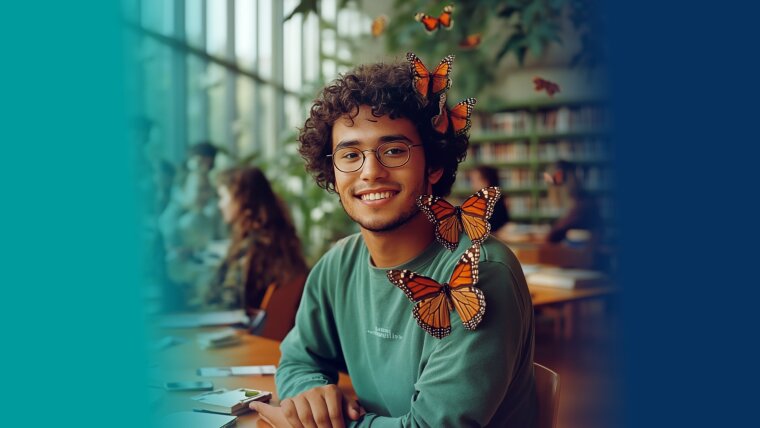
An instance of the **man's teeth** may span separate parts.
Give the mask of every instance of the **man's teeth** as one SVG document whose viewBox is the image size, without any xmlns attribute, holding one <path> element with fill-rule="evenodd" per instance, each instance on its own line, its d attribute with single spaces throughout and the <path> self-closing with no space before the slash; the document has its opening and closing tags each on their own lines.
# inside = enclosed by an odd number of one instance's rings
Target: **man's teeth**
<svg viewBox="0 0 760 428">
<path fill-rule="evenodd" d="M 361 199 L 366 201 L 367 200 L 371 201 L 374 200 L 385 199 L 391 197 L 392 193 L 392 192 L 388 191 L 386 192 L 370 193 L 361 195 Z"/>
</svg>

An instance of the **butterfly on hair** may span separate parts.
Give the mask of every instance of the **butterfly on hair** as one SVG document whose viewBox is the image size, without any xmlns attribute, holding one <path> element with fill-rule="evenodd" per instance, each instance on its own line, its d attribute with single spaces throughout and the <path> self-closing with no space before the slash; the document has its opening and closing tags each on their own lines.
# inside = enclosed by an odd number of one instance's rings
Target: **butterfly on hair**
<svg viewBox="0 0 760 428">
<path fill-rule="evenodd" d="M 461 233 L 463 230 L 474 244 L 481 244 L 488 238 L 491 228 L 489 220 L 493 213 L 495 204 L 501 195 L 500 189 L 494 186 L 484 188 L 467 198 L 461 205 L 456 207 L 441 197 L 432 195 L 422 195 L 417 198 L 416 204 L 426 215 L 429 221 L 434 225 L 436 238 L 444 247 L 453 252 L 458 246 Z"/>
<path fill-rule="evenodd" d="M 480 244 L 473 244 L 462 254 L 451 275 L 449 281 L 442 284 L 430 278 L 408 270 L 387 270 L 387 276 L 390 281 L 404 292 L 410 301 L 414 303 L 413 315 L 419 326 L 432 336 L 441 339 L 451 333 L 450 311 L 456 310 L 464 327 L 469 330 L 475 330 L 483 318 L 486 306 L 485 296 L 482 291 L 474 286 L 478 281 L 478 266 L 480 255 Z"/>
<path fill-rule="evenodd" d="M 449 76 L 453 65 L 454 55 L 448 55 L 441 60 L 439 64 L 432 73 L 428 69 L 421 60 L 421 59 L 411 52 L 407 52 L 406 57 L 409 62 L 412 75 L 412 86 L 424 104 L 427 104 L 429 97 L 441 94 L 448 90 L 451 86 L 451 80 Z"/>
<path fill-rule="evenodd" d="M 447 95 L 444 93 L 439 96 L 438 114 L 431 119 L 432 126 L 435 131 L 441 134 L 445 134 L 450 127 L 456 136 L 467 133 L 471 127 L 472 123 L 470 118 L 474 106 L 477 101 L 475 98 L 471 97 L 459 102 L 450 109 L 446 108 L 446 103 Z"/>
</svg>

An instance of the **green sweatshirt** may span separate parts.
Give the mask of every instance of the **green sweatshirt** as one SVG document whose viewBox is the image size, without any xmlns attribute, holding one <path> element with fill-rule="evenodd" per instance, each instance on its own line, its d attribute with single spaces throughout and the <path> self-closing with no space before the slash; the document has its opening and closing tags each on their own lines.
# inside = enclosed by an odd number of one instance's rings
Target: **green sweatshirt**
<svg viewBox="0 0 760 428">
<path fill-rule="evenodd" d="M 294 327 L 281 344 L 282 355 L 276 376 L 276 384 L 280 399 L 288 398 L 315 387 L 337 382 L 339 369 L 348 373 L 361 404 L 368 412 L 355 426 L 390 427 L 438 427 L 491 426 L 530 427 L 534 425 L 536 407 L 533 371 L 534 325 L 532 304 L 522 269 L 512 252 L 495 238 L 489 238 L 482 246 L 479 267 L 479 287 L 486 297 L 486 312 L 476 331 L 465 330 L 456 311 L 451 311 L 452 334 L 442 339 L 436 339 L 419 327 L 412 314 L 413 303 L 386 276 L 387 269 L 373 268 L 366 245 L 360 235 L 356 234 L 339 241 L 317 264 L 309 275 Z M 459 247 L 452 253 L 435 241 L 418 257 L 394 269 L 408 269 L 442 283 L 448 282 L 459 257 L 472 244 L 463 234 Z"/>
</svg>

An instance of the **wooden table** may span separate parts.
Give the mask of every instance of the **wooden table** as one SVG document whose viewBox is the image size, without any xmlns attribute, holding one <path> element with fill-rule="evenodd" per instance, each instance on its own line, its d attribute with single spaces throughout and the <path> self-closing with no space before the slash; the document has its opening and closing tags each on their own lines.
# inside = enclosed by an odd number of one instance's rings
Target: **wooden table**
<svg viewBox="0 0 760 428">
<path fill-rule="evenodd" d="M 214 389 L 224 388 L 231 389 L 245 387 L 273 392 L 273 405 L 279 402 L 275 388 L 274 375 L 214 377 L 201 377 L 196 374 L 196 370 L 201 367 L 260 365 L 277 365 L 280 357 L 279 342 L 261 337 L 253 336 L 242 330 L 238 332 L 242 340 L 241 344 L 224 348 L 210 349 L 203 349 L 195 342 L 198 333 L 216 330 L 216 328 L 194 328 L 192 329 L 165 329 L 157 331 L 158 337 L 167 336 L 180 338 L 186 341 L 156 352 L 153 360 L 154 364 L 151 380 L 153 409 L 157 417 L 173 412 L 193 410 L 193 403 L 189 398 L 202 392 L 196 391 L 167 391 L 157 388 L 167 381 L 187 381 L 206 380 L 214 383 Z M 237 427 L 257 427 L 258 414 L 251 412 L 238 416 Z M 355 397 L 348 375 L 341 373 L 338 385 L 344 393 Z"/>
<path fill-rule="evenodd" d="M 542 310 L 549 313 L 554 312 L 557 321 L 555 325 L 555 335 L 562 335 L 566 339 L 570 339 L 575 333 L 576 325 L 576 321 L 578 317 L 579 306 L 582 302 L 592 300 L 610 300 L 619 292 L 618 288 L 612 285 L 599 287 L 574 289 L 566 289 L 551 287 L 537 286 L 528 284 L 534 308 Z"/>
<path fill-rule="evenodd" d="M 590 269 L 594 261 L 594 252 L 589 248 L 577 248 L 562 244 L 542 243 L 528 242 L 530 243 L 507 243 L 508 246 L 523 265 L 528 264 L 540 264 L 560 267 Z"/>
<path fill-rule="evenodd" d="M 576 289 L 565 289 L 552 287 L 536 286 L 528 284 L 534 308 L 538 308 L 546 306 L 559 306 L 583 300 L 606 298 L 613 295 L 619 291 L 615 286 L 610 286 Z"/>
</svg>

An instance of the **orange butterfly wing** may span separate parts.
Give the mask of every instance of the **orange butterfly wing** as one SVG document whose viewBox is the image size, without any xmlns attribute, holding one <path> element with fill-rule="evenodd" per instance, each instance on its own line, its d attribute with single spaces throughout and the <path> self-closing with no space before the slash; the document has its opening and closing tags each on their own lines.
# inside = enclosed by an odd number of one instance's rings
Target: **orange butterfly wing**
<svg viewBox="0 0 760 428">
<path fill-rule="evenodd" d="M 452 109 L 449 110 L 449 118 L 456 136 L 468 132 L 471 126 L 471 122 L 470 118 L 474 104 L 478 101 L 474 98 L 468 98 L 456 104 Z"/>
<path fill-rule="evenodd" d="M 403 291 L 409 299 L 416 304 L 413 310 L 413 314 L 419 326 L 430 334 L 439 339 L 449 334 L 451 330 L 450 315 L 451 308 L 446 294 L 442 292 L 443 286 L 430 278 L 415 273 L 408 270 L 391 270 L 386 273 L 389 280 Z"/>
<path fill-rule="evenodd" d="M 380 15 L 373 20 L 371 26 L 371 33 L 373 37 L 379 37 L 385 30 L 388 20 L 386 16 Z"/>
<path fill-rule="evenodd" d="M 423 195 L 418 197 L 417 202 L 418 207 L 425 213 L 429 220 L 435 227 L 435 235 L 437 240 L 445 247 L 451 251 L 455 250 L 459 243 L 459 238 L 462 228 L 457 212 L 456 208 L 440 197 L 429 195 Z"/>
<path fill-rule="evenodd" d="M 481 244 L 489 235 L 491 228 L 489 220 L 493 213 L 495 204 L 501 195 L 501 193 L 498 187 L 487 187 L 479 191 L 467 199 L 461 206 L 461 219 L 465 232 L 473 243 Z"/>
<path fill-rule="evenodd" d="M 444 7 L 442 14 L 439 16 L 438 21 L 440 25 L 449 29 L 450 29 L 453 23 L 452 15 L 453 9 L 453 5 L 449 5 Z"/>
<path fill-rule="evenodd" d="M 429 299 L 418 302 L 413 309 L 413 314 L 420 326 L 427 332 L 436 338 L 440 339 L 451 333 L 450 313 L 451 309 L 448 299 L 444 293 L 440 294 Z"/>
<path fill-rule="evenodd" d="M 431 76 L 431 85 L 430 92 L 432 95 L 436 95 L 449 89 L 451 85 L 451 80 L 449 77 L 453 64 L 454 55 L 448 55 L 443 58 Z"/>
<path fill-rule="evenodd" d="M 453 273 L 449 283 L 450 289 L 451 300 L 465 328 L 473 331 L 481 321 L 485 312 L 485 299 L 484 295 L 480 289 L 474 287 L 478 280 L 478 263 L 480 256 L 480 248 L 479 244 L 473 244 L 462 256 Z"/>
<path fill-rule="evenodd" d="M 423 99 L 427 97 L 430 80 L 430 73 L 420 59 L 412 52 L 407 52 L 407 60 L 411 63 L 413 85 L 416 91 Z"/>
<path fill-rule="evenodd" d="M 433 117 L 431 120 L 432 125 L 435 131 L 441 134 L 445 134 L 448 128 L 449 124 L 448 114 L 445 105 L 446 99 L 446 95 L 445 93 L 440 96 L 439 103 L 439 114 Z"/>
<path fill-rule="evenodd" d="M 420 59 L 413 52 L 408 52 L 406 56 L 411 65 L 413 85 L 416 91 L 424 100 L 430 95 L 436 95 L 449 89 L 451 85 L 451 81 L 449 77 L 452 68 L 454 56 L 450 55 L 443 58 L 432 74 Z"/>
<path fill-rule="evenodd" d="M 423 24 L 424 28 L 429 32 L 436 30 L 439 24 L 439 18 L 433 17 L 421 12 L 420 12 L 415 15 L 415 20 Z"/>
<path fill-rule="evenodd" d="M 401 289 L 412 302 L 429 297 L 433 296 L 441 292 L 442 286 L 437 282 L 427 277 L 420 275 L 408 270 L 390 270 L 386 273 L 390 281 Z"/>
<path fill-rule="evenodd" d="M 460 41 L 459 46 L 466 49 L 476 48 L 480 43 L 482 39 L 482 35 L 480 33 L 477 33 L 466 36 L 466 38 Z"/>
<path fill-rule="evenodd" d="M 433 127 L 435 131 L 441 134 L 445 134 L 449 126 L 449 120 L 447 111 L 445 107 L 440 111 L 439 115 L 434 116 L 431 120 Z"/>
<path fill-rule="evenodd" d="M 485 311 L 485 299 L 482 291 L 474 287 L 478 280 L 478 264 L 480 253 L 480 246 L 475 244 L 464 253 L 455 267 L 450 280 L 450 296 L 443 292 L 444 287 L 432 279 L 407 270 L 391 270 L 387 272 L 387 276 L 391 282 L 402 290 L 412 302 L 416 303 L 413 314 L 419 326 L 433 336 L 440 339 L 451 333 L 450 313 L 453 308 L 449 302 L 449 297 L 463 324 L 468 330 L 474 330 L 482 319 Z"/>
</svg>

